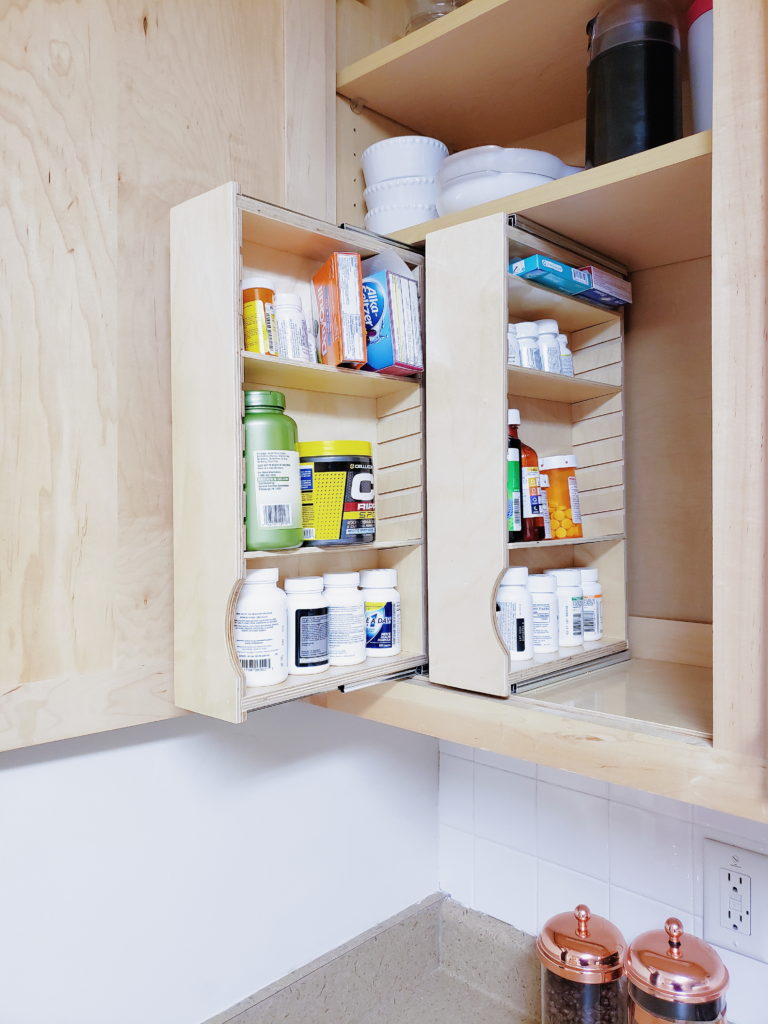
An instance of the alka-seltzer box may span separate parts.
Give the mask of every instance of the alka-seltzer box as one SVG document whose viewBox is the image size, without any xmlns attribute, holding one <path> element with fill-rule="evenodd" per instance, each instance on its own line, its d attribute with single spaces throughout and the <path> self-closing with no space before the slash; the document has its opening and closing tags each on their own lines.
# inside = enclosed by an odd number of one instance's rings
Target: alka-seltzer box
<svg viewBox="0 0 768 1024">
<path fill-rule="evenodd" d="M 591 278 L 591 287 L 580 295 L 581 298 L 587 299 L 608 307 L 618 307 L 632 302 L 632 287 L 630 281 L 603 269 L 591 266 L 582 268 L 585 272 L 589 273 Z"/>
<path fill-rule="evenodd" d="M 538 283 L 569 294 L 581 294 L 590 288 L 592 283 L 589 272 L 577 269 L 546 256 L 537 254 L 511 263 L 510 272 L 514 275 L 531 279 Z"/>
<path fill-rule="evenodd" d="M 363 321 L 362 280 L 361 258 L 358 253 L 333 253 L 312 279 L 319 324 L 318 348 L 321 361 L 328 365 L 345 365 L 360 369 L 366 362 L 366 345 Z"/>
<path fill-rule="evenodd" d="M 363 279 L 363 294 L 368 353 L 368 368 L 385 374 L 398 375 L 411 374 L 423 368 L 422 344 L 419 311 L 418 284 L 413 278 L 383 268 L 366 274 Z"/>
</svg>

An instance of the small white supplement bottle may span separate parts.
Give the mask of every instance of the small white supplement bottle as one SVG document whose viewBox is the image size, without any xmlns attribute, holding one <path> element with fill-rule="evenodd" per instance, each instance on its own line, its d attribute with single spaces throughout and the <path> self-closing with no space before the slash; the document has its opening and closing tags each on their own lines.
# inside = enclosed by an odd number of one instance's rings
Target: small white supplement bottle
<svg viewBox="0 0 768 1024">
<path fill-rule="evenodd" d="M 397 571 L 393 569 L 374 569 L 360 571 L 360 582 L 363 592 L 366 623 L 366 654 L 368 658 L 389 657 L 399 654 L 401 650 L 401 609 L 400 596 L 397 588 Z"/>
<path fill-rule="evenodd" d="M 301 674 L 306 675 L 325 672 L 329 667 L 328 648 L 328 609 L 327 600 L 323 593 L 323 577 L 304 577 L 284 580 L 287 599 L 287 651 L 289 674 Z"/>
<path fill-rule="evenodd" d="M 520 350 L 521 366 L 538 370 L 542 369 L 541 357 L 538 342 L 538 328 L 535 322 L 521 322 L 516 325 L 516 335 Z"/>
<path fill-rule="evenodd" d="M 505 572 L 498 587 L 496 598 L 496 614 L 498 631 L 512 661 L 530 660 L 533 656 L 533 606 L 532 599 L 527 587 L 528 577 L 528 567 L 512 567 Z"/>
<path fill-rule="evenodd" d="M 557 582 L 553 575 L 541 574 L 528 576 L 528 587 L 532 600 L 533 617 L 532 622 L 534 656 L 555 653 L 559 650 Z"/>
<path fill-rule="evenodd" d="M 328 644 L 329 662 L 330 666 L 355 665 L 364 662 L 366 657 L 366 628 L 364 595 L 359 589 L 359 572 L 323 574 L 324 594 L 328 604 Z"/>
<path fill-rule="evenodd" d="M 581 646 L 583 641 L 582 632 L 582 611 L 583 595 L 580 570 L 576 569 L 565 569 L 547 570 L 546 575 L 553 575 L 557 582 L 559 647 L 572 647 Z"/>
<path fill-rule="evenodd" d="M 566 335 L 562 333 L 558 335 L 558 341 L 560 349 L 560 373 L 569 376 L 574 376 L 573 359 L 572 353 L 568 346 L 568 340 Z"/>
<path fill-rule="evenodd" d="M 600 640 L 603 636 L 603 601 L 602 590 L 597 569 L 583 568 L 580 571 L 583 594 L 583 609 L 582 613 L 583 639 L 585 643 Z"/>
<path fill-rule="evenodd" d="M 308 334 L 306 321 L 300 297 L 292 293 L 276 293 L 273 302 L 273 314 L 277 341 L 278 355 L 287 359 L 306 362 L 317 362 Z"/>
<path fill-rule="evenodd" d="M 556 320 L 552 319 L 537 320 L 538 332 L 538 343 L 543 371 L 557 373 L 561 373 L 560 349 L 558 334 L 559 328 Z"/>
<path fill-rule="evenodd" d="M 509 324 L 507 335 L 507 361 L 509 366 L 521 366 L 520 346 L 517 337 L 517 324 Z"/>
<path fill-rule="evenodd" d="M 278 571 L 275 567 L 248 571 L 238 599 L 234 619 L 234 638 L 236 652 L 245 675 L 246 687 L 255 688 L 272 686 L 284 682 L 288 675 L 286 633 L 287 624 L 286 613 L 287 603 L 285 593 L 277 587 Z"/>
</svg>

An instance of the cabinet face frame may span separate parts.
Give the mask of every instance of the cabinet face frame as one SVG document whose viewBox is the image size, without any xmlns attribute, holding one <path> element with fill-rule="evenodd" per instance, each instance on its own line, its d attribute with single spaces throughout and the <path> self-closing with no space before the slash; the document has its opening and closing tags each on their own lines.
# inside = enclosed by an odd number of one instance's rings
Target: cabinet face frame
<svg viewBox="0 0 768 1024">
<path fill-rule="evenodd" d="M 174 475 L 174 654 L 176 703 L 180 707 L 232 722 L 242 722 L 247 711 L 351 684 L 403 676 L 426 663 L 426 549 L 422 526 L 424 474 L 423 382 L 413 380 L 255 358 L 242 353 L 242 311 L 240 285 L 244 258 L 268 273 L 271 252 L 279 281 L 293 282 L 308 291 L 308 278 L 332 251 L 358 251 L 363 257 L 394 250 L 416 269 L 423 267 L 422 255 L 242 196 L 235 182 L 174 207 L 171 218 L 171 297 Z M 365 435 L 374 445 L 374 467 L 383 469 L 381 487 L 377 486 L 377 543 L 329 550 L 309 549 L 265 555 L 245 552 L 242 392 L 245 387 L 277 387 L 293 396 L 301 437 L 302 413 L 315 421 L 321 437 L 303 436 L 316 441 L 333 432 L 336 420 L 365 426 Z M 403 655 L 305 676 L 293 676 L 277 687 L 246 691 L 232 636 L 234 611 L 247 566 L 277 565 L 282 577 L 379 566 L 397 568 L 404 614 Z"/>
</svg>

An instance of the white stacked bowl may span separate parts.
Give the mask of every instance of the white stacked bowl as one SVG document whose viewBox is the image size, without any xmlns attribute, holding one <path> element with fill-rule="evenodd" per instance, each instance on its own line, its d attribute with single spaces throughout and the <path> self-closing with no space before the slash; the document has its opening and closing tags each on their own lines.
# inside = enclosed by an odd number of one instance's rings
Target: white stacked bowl
<svg viewBox="0 0 768 1024">
<path fill-rule="evenodd" d="M 403 136 L 380 141 L 367 148 L 362 155 L 362 165 L 367 187 L 364 194 L 368 212 L 365 219 L 365 228 L 379 234 L 388 234 L 437 217 L 437 173 L 448 152 L 447 148 L 440 140 L 419 136 Z"/>
</svg>

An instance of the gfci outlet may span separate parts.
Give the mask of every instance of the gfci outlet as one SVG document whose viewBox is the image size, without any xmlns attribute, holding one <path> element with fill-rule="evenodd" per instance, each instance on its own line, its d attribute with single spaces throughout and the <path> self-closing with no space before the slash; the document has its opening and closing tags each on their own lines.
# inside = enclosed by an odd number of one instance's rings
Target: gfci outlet
<svg viewBox="0 0 768 1024">
<path fill-rule="evenodd" d="M 704 839 L 704 872 L 704 938 L 713 944 L 768 963 L 768 856 L 717 841 Z"/>
</svg>

